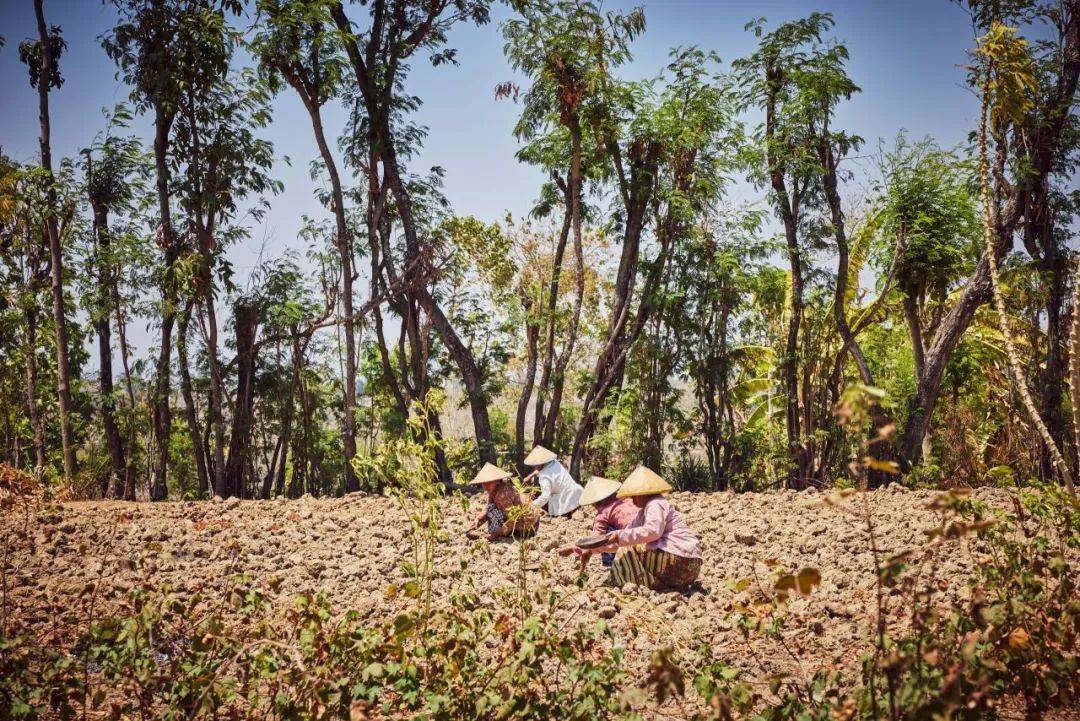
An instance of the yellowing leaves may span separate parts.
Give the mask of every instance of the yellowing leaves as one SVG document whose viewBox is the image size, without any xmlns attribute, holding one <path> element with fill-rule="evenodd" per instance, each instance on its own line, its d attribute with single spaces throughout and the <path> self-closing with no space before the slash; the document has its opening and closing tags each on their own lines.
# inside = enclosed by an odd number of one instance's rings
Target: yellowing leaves
<svg viewBox="0 0 1080 721">
<path fill-rule="evenodd" d="M 1030 640 L 1030 636 L 1026 630 L 1021 627 L 1017 627 L 1010 634 L 1008 638 L 1008 644 L 1011 649 L 1016 650 L 1022 650 L 1028 647 Z"/>
<path fill-rule="evenodd" d="M 805 596 L 810 594 L 816 586 L 821 584 L 821 575 L 819 570 L 811 567 L 805 567 L 795 574 L 782 574 L 775 583 L 774 588 L 780 598 L 784 600 L 791 591 L 796 591 L 800 594 Z"/>
<path fill-rule="evenodd" d="M 894 475 L 898 475 L 900 470 L 898 462 L 888 460 L 882 460 L 869 456 L 865 456 L 863 460 L 866 466 L 870 469 Z"/>
<path fill-rule="evenodd" d="M 1037 84 L 1034 64 L 1026 40 L 1017 36 L 1017 30 L 995 20 L 986 34 L 979 38 L 976 55 L 987 63 L 986 70 L 989 74 L 986 83 L 991 122 L 996 127 L 1001 127 L 1008 121 L 1019 124 L 1034 106 L 1034 91 Z"/>
</svg>

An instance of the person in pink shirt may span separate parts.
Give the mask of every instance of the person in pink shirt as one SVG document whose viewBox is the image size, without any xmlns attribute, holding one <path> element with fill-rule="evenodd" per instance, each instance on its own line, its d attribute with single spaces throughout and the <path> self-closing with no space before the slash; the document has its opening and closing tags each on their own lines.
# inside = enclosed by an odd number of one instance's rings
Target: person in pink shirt
<svg viewBox="0 0 1080 721">
<path fill-rule="evenodd" d="M 632 582 L 656 590 L 682 589 L 697 580 L 702 564 L 700 541 L 663 494 L 672 490 L 672 486 L 650 469 L 640 466 L 630 474 L 617 493 L 617 499 L 630 498 L 639 512 L 626 528 L 607 533 L 608 544 L 597 548 L 593 552 L 618 551 L 608 581 L 608 585 L 619 586 Z"/>
<path fill-rule="evenodd" d="M 579 502 L 583 506 L 592 505 L 596 511 L 592 532 L 592 536 L 603 536 L 613 531 L 622 529 L 628 526 L 638 514 L 639 510 L 630 499 L 617 499 L 616 494 L 621 485 L 619 482 L 597 476 L 592 476 L 582 492 Z M 582 571 L 594 552 L 571 545 L 557 549 L 559 555 L 567 556 L 572 553 L 578 555 Z M 615 556 L 615 552 L 601 553 L 602 565 L 606 568 L 612 567 Z"/>
</svg>

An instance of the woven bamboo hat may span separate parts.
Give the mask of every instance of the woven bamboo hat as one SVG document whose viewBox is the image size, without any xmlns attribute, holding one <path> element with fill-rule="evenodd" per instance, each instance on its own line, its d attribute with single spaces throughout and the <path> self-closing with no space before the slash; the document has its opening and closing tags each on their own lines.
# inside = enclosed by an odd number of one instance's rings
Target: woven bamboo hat
<svg viewBox="0 0 1080 721">
<path fill-rule="evenodd" d="M 604 500 L 616 493 L 619 489 L 621 484 L 619 482 L 594 475 L 590 477 L 580 497 L 579 502 L 582 506 L 594 504 Z"/>
<path fill-rule="evenodd" d="M 499 481 L 504 480 L 512 476 L 511 472 L 505 471 L 490 463 L 485 463 L 470 483 L 477 485 L 495 481 Z"/>
<path fill-rule="evenodd" d="M 523 461 L 526 466 L 542 466 L 556 459 L 556 454 L 552 451 L 537 444 L 530 452 Z"/>
<path fill-rule="evenodd" d="M 673 490 L 672 486 L 655 472 L 643 466 L 639 466 L 626 478 L 616 496 L 622 498 L 666 493 Z"/>
</svg>

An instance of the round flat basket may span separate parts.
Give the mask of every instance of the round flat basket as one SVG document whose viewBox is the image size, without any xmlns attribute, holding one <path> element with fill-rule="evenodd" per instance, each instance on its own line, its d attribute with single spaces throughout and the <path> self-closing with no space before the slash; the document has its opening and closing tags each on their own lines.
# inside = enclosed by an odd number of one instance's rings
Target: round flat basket
<svg viewBox="0 0 1080 721">
<path fill-rule="evenodd" d="M 575 545 L 580 548 L 585 549 L 591 549 L 600 547 L 606 545 L 607 541 L 607 536 L 603 535 L 582 538 L 576 541 Z"/>
</svg>

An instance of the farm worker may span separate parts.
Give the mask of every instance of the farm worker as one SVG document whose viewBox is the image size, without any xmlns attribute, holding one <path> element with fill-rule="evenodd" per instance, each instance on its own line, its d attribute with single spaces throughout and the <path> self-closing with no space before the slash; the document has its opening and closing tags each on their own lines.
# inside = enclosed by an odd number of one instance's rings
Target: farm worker
<svg viewBox="0 0 1080 721">
<path fill-rule="evenodd" d="M 546 508 L 549 515 L 570 517 L 579 505 L 579 499 L 583 489 L 571 476 L 568 471 L 558 460 L 554 452 L 538 445 L 524 458 L 524 465 L 537 468 L 525 480 L 537 476 L 541 494 L 531 502 L 535 508 Z"/>
<path fill-rule="evenodd" d="M 467 534 L 471 538 L 479 538 L 478 528 L 486 522 L 488 531 L 486 537 L 490 541 L 506 536 L 527 537 L 535 534 L 539 525 L 539 514 L 537 510 L 523 501 L 517 490 L 509 480 L 512 474 L 486 462 L 470 483 L 482 486 L 487 494 L 487 505 Z"/>
<path fill-rule="evenodd" d="M 596 512 L 592 529 L 592 536 L 603 536 L 613 531 L 620 530 L 628 526 L 638 516 L 639 510 L 630 499 L 620 499 L 615 496 L 621 485 L 616 481 L 593 475 L 586 485 L 579 500 L 581 506 L 593 506 Z M 565 556 L 575 553 L 579 559 L 582 570 L 594 552 L 572 545 L 558 548 L 558 554 Z M 615 556 L 613 552 L 601 553 L 602 564 L 606 569 L 612 566 Z"/>
<path fill-rule="evenodd" d="M 639 466 L 630 474 L 617 492 L 617 499 L 630 498 L 639 512 L 626 528 L 608 533 L 608 545 L 593 549 L 597 552 L 618 551 L 608 581 L 608 585 L 619 586 L 632 582 L 656 590 L 682 589 L 697 579 L 702 563 L 699 540 L 663 495 L 672 490 L 672 486 L 657 474 L 644 466 Z"/>
</svg>

